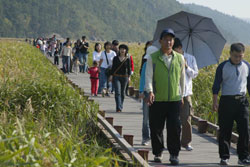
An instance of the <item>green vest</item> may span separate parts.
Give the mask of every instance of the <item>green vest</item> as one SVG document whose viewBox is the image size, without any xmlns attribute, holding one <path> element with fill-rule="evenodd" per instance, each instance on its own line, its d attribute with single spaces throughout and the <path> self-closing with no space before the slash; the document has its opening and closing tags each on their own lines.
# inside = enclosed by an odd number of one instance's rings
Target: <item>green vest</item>
<svg viewBox="0 0 250 167">
<path fill-rule="evenodd" d="M 161 50 L 159 50 L 151 55 L 152 59 L 153 75 L 153 91 L 155 95 L 155 101 L 177 101 L 181 100 L 180 90 L 180 81 L 181 71 L 183 63 L 183 60 L 182 55 L 174 51 L 173 50 L 173 55 L 171 64 L 169 70 L 167 67 L 163 59 L 163 54 Z"/>
</svg>

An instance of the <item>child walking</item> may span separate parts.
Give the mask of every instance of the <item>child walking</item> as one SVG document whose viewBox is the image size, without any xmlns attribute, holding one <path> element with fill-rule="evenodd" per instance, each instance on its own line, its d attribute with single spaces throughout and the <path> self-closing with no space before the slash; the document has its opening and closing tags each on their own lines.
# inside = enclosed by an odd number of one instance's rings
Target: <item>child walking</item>
<svg viewBox="0 0 250 167">
<path fill-rule="evenodd" d="M 99 76 L 98 65 L 97 61 L 94 61 L 93 63 L 93 67 L 92 67 L 88 69 L 88 73 L 90 74 L 91 86 L 91 96 L 97 96 L 98 87 L 99 81 Z"/>
<path fill-rule="evenodd" d="M 78 57 L 75 56 L 73 59 L 73 70 L 75 74 L 76 72 L 76 75 L 78 75 L 80 62 L 79 61 Z"/>
<path fill-rule="evenodd" d="M 59 65 L 59 53 L 58 48 L 56 48 L 54 54 L 54 63 L 55 65 Z"/>
</svg>

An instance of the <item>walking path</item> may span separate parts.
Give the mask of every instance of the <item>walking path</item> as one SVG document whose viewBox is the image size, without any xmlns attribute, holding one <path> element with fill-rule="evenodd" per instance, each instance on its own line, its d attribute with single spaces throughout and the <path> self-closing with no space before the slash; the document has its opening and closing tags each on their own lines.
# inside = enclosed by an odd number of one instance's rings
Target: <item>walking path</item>
<svg viewBox="0 0 250 167">
<path fill-rule="evenodd" d="M 114 125 L 119 125 L 123 126 L 122 133 L 127 134 L 134 135 L 134 149 L 146 149 L 150 150 L 149 155 L 149 159 L 148 163 L 152 166 L 162 167 L 170 165 L 169 158 L 169 154 L 167 150 L 163 152 L 163 164 L 153 162 L 154 157 L 151 150 L 151 145 L 147 146 L 141 146 L 142 136 L 142 114 L 141 103 L 137 100 L 130 97 L 126 97 L 125 99 L 123 112 L 119 113 L 115 113 L 115 102 L 114 95 L 111 94 L 111 97 L 106 97 L 104 98 L 99 95 L 96 97 L 89 97 L 95 100 L 95 102 L 99 103 L 100 109 L 106 111 L 106 116 L 114 118 Z M 199 134 L 195 128 L 193 128 L 193 138 L 192 145 L 194 148 L 194 150 L 190 152 L 182 148 L 179 155 L 180 165 L 178 166 L 220 166 L 219 163 L 220 159 L 218 153 L 218 147 L 217 143 L 216 138 L 209 134 Z M 80 87 L 83 88 L 86 95 L 90 96 L 90 80 L 88 74 L 79 73 L 78 75 L 71 73 L 70 74 L 66 74 L 68 78 Z M 237 166 L 238 159 L 236 154 L 235 145 L 233 144 L 231 151 L 230 166 Z M 166 139 L 166 131 L 164 135 Z"/>
</svg>

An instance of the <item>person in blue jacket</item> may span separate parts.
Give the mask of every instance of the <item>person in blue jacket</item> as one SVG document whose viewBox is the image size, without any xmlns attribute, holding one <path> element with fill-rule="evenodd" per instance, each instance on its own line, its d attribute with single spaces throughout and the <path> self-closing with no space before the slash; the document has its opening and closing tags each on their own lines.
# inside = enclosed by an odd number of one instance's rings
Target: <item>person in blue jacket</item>
<svg viewBox="0 0 250 167">
<path fill-rule="evenodd" d="M 143 115 L 142 132 L 142 145 L 147 146 L 145 145 L 149 145 L 150 138 L 149 121 L 149 107 L 146 101 L 147 97 L 147 93 L 148 92 L 144 91 L 145 81 L 145 75 L 146 65 L 146 61 L 150 54 L 151 54 L 159 50 L 157 47 L 151 45 L 151 46 L 148 47 L 146 51 L 146 55 L 144 57 L 144 63 L 142 67 L 140 81 L 140 88 L 139 86 L 140 97 L 143 98 L 143 108 L 142 106 L 143 111 Z"/>
</svg>

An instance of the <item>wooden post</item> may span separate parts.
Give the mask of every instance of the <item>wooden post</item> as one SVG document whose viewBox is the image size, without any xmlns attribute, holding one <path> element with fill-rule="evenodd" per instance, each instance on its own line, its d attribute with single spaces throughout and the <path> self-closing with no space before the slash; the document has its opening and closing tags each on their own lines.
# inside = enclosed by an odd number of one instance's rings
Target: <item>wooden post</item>
<svg viewBox="0 0 250 167">
<path fill-rule="evenodd" d="M 128 88 L 129 92 L 129 95 L 132 96 L 134 95 L 134 87 L 130 87 Z"/>
<path fill-rule="evenodd" d="M 139 148 L 138 153 L 144 160 L 148 161 L 148 156 L 149 150 L 144 149 L 140 149 Z"/>
<path fill-rule="evenodd" d="M 114 127 L 119 134 L 122 135 L 122 126 L 115 125 Z"/>
<path fill-rule="evenodd" d="M 135 136 L 131 135 L 123 135 L 124 139 L 132 146 L 133 146 L 133 137 Z"/>
<path fill-rule="evenodd" d="M 106 119 L 113 127 L 113 117 L 106 117 Z"/>
<path fill-rule="evenodd" d="M 134 89 L 134 94 L 136 99 L 140 98 L 139 97 L 139 90 L 138 89 Z"/>
<path fill-rule="evenodd" d="M 99 114 L 103 117 L 105 117 L 105 111 L 103 110 L 99 110 Z"/>
<path fill-rule="evenodd" d="M 206 133 L 207 131 L 208 124 L 206 120 L 199 120 L 198 125 L 198 132 L 201 133 Z"/>
</svg>

